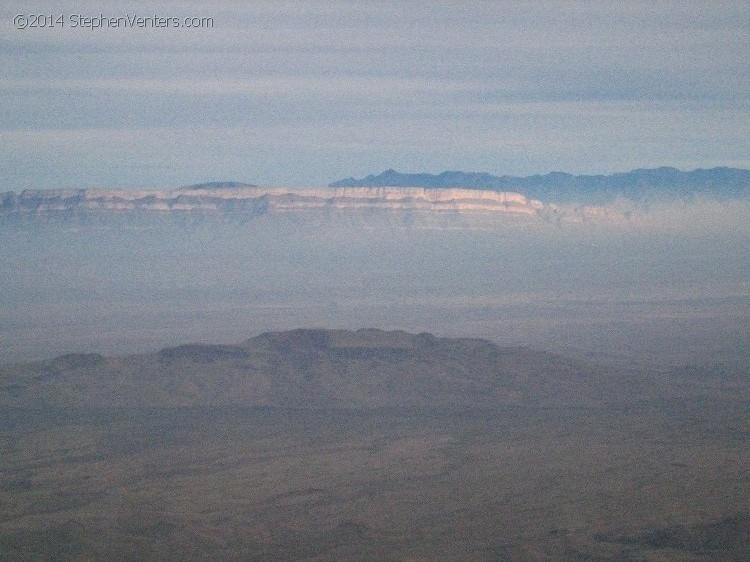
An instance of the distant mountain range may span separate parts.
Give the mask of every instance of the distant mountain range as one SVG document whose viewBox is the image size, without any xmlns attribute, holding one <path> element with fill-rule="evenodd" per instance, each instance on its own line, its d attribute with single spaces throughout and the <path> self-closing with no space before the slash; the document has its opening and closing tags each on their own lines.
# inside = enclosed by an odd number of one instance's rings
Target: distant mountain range
<svg viewBox="0 0 750 562">
<path fill-rule="evenodd" d="M 541 365 L 549 363 L 549 356 L 522 350 L 502 350 L 486 340 L 442 339 L 428 334 L 415 335 L 397 331 L 361 330 L 356 332 L 318 329 L 268 333 L 235 345 L 192 344 L 163 349 L 155 354 L 110 358 L 95 354 L 69 354 L 50 361 L 0 369 L 0 406 L 43 407 L 97 407 L 235 405 L 262 407 L 329 408 L 361 408 L 407 406 L 461 406 L 502 404 L 516 401 L 532 388 L 521 389 L 519 385 L 534 372 L 536 401 L 544 393 L 551 399 L 556 393 L 543 392 Z M 565 378 L 576 378 L 569 367 L 554 370 L 562 385 Z"/>
<path fill-rule="evenodd" d="M 607 175 L 576 175 L 560 172 L 522 177 L 506 176 L 496 176 L 486 173 L 447 171 L 436 175 L 425 173 L 406 174 L 390 169 L 378 175 L 369 175 L 363 179 L 348 178 L 331 183 L 329 187 L 386 187 L 463 188 L 521 193 L 527 197 L 555 203 L 603 204 L 620 197 L 631 199 L 689 197 L 700 195 L 722 198 L 750 197 L 750 170 L 724 167 L 709 169 L 699 169 L 687 172 L 669 167 L 661 167 L 653 169 L 638 169 L 630 172 Z"/>
<path fill-rule="evenodd" d="M 267 333 L 235 345 L 193 344 L 163 349 L 158 353 L 111 358 L 95 354 L 69 354 L 50 361 L 13 366 L 0 366 L 0 407 L 140 407 L 240 405 L 250 407 L 338 408 L 419 407 L 485 408 L 506 404 L 558 404 L 562 402 L 596 399 L 613 382 L 596 370 L 556 356 L 520 348 L 500 348 L 487 340 L 438 338 L 432 335 L 370 329 L 356 331 L 305 329 L 286 332 Z"/>
<path fill-rule="evenodd" d="M 487 340 L 439 338 L 427 333 L 413 334 L 401 331 L 300 329 L 291 331 L 266 333 L 236 345 L 194 344 L 165 348 L 157 353 L 108 358 L 98 354 L 68 354 L 49 361 L 12 365 L 0 365 L 0 408 L 76 408 L 218 406 L 360 409 L 414 407 L 469 409 L 516 405 L 547 407 L 602 404 L 671 396 L 697 384 L 695 392 L 713 388 L 711 380 L 694 380 L 684 374 L 677 386 L 649 376 L 642 377 L 525 348 L 502 348 Z"/>
<path fill-rule="evenodd" d="M 576 176 L 559 172 L 525 177 L 495 176 L 484 173 L 444 172 L 440 174 L 404 174 L 390 170 L 358 180 L 351 178 L 332 183 L 327 187 L 298 188 L 292 187 L 263 187 L 231 181 L 196 184 L 175 189 L 81 189 L 25 190 L 20 193 L 10 192 L 0 193 L 0 218 L 25 216 L 134 211 L 163 213 L 171 211 L 232 214 L 252 217 L 270 212 L 323 210 L 392 211 L 476 212 L 530 217 L 557 222 L 578 222 L 592 220 L 622 220 L 625 216 L 620 208 L 608 204 L 621 199 L 637 203 L 703 197 L 718 200 L 750 198 L 750 170 L 727 168 L 683 172 L 673 168 L 659 168 L 609 175 Z"/>
<path fill-rule="evenodd" d="M 391 211 L 450 212 L 479 212 L 549 220 L 577 222 L 608 215 L 600 209 L 575 209 L 565 210 L 513 193 L 471 189 L 448 189 L 436 190 L 417 187 L 361 188 L 270 188 L 252 187 L 234 183 L 218 183 L 186 187 L 172 190 L 80 189 L 40 190 L 25 190 L 19 194 L 12 192 L 0 193 L 0 218 L 45 215 L 69 216 L 80 213 L 127 212 L 165 213 L 176 212 L 191 212 L 238 215 L 252 217 L 271 212 L 306 211 Z"/>
</svg>

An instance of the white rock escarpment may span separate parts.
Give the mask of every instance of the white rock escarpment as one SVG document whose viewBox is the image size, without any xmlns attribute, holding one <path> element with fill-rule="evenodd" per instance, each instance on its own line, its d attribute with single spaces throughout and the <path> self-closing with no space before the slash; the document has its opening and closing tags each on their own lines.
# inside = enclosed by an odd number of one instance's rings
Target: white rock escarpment
<svg viewBox="0 0 750 562">
<path fill-rule="evenodd" d="M 217 189 L 185 188 L 169 190 L 87 189 L 25 190 L 19 195 L 9 193 L 2 195 L 0 210 L 7 212 L 47 212 L 81 210 L 94 211 L 177 211 L 239 210 L 261 206 L 269 210 L 288 210 L 326 208 L 347 209 L 373 209 L 453 211 L 493 211 L 534 215 L 545 206 L 540 201 L 528 199 L 521 194 L 465 189 L 385 188 L 274 188 L 223 188 Z"/>
<path fill-rule="evenodd" d="M 457 188 L 386 187 L 299 188 L 225 187 L 217 188 L 188 187 L 170 190 L 152 189 L 81 189 L 25 190 L 19 194 L 12 192 L 0 194 L 0 215 L 19 214 L 24 215 L 78 212 L 211 212 L 222 213 L 227 212 L 256 214 L 309 210 L 369 210 L 505 214 L 535 218 L 547 221 L 581 222 L 592 220 L 617 220 L 610 209 L 594 207 L 562 207 L 528 198 L 519 193 Z"/>
</svg>

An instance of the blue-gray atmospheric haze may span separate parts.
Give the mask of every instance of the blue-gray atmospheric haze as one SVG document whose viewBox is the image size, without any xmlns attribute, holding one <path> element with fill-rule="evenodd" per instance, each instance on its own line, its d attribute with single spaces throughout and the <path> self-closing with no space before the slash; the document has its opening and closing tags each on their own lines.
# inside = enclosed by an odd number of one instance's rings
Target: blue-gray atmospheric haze
<svg viewBox="0 0 750 562">
<path fill-rule="evenodd" d="M 526 175 L 559 170 L 574 173 L 608 173 L 667 165 L 686 170 L 719 166 L 750 167 L 750 104 L 748 70 L 750 55 L 750 5 L 746 2 L 252 2 L 36 2 L 11 0 L 0 5 L 0 191 L 60 187 L 167 187 L 227 179 L 267 185 L 323 185 L 343 177 L 360 177 L 392 167 L 403 172 L 480 171 L 496 174 Z M 212 25 L 199 28 L 73 28 L 72 21 L 80 16 L 212 17 Z M 19 29 L 13 19 L 19 14 L 63 16 L 63 26 Z"/>
<path fill-rule="evenodd" d="M 629 364 L 749 363 L 750 339 L 750 201 L 669 203 L 652 207 L 644 224 L 556 224 L 529 218 L 468 214 L 308 211 L 269 213 L 258 216 L 109 213 L 68 217 L 0 217 L 3 267 L 0 271 L 0 363 L 78 352 L 129 353 L 189 342 L 236 342 L 264 331 L 311 327 L 358 328 L 368 326 L 450 336 L 482 336 L 505 345 L 525 345 L 570 354 L 584 353 Z"/>
<path fill-rule="evenodd" d="M 750 167 L 750 24 L 748 2 L 438 2 L 97 2 L 7 2 L 0 4 L 0 192 L 63 187 L 166 188 L 224 179 L 263 185 L 314 186 L 393 168 L 402 172 L 474 171 L 522 176 L 559 170 L 576 174 L 602 174 L 662 166 L 681 168 Z M 499 343 L 652 362 L 738 362 L 747 366 L 750 356 L 750 203 L 746 200 L 698 200 L 651 203 L 641 226 L 602 224 L 556 225 L 543 222 L 429 216 L 270 214 L 253 219 L 119 215 L 48 220 L 43 217 L 0 221 L 0 363 L 78 351 L 125 353 L 192 341 L 233 342 L 269 330 L 314 326 L 357 328 L 367 326 L 491 338 Z M 209 17 L 214 26 L 195 29 L 73 29 L 71 16 Z M 18 29 L 18 14 L 63 16 L 64 27 Z"/>
</svg>

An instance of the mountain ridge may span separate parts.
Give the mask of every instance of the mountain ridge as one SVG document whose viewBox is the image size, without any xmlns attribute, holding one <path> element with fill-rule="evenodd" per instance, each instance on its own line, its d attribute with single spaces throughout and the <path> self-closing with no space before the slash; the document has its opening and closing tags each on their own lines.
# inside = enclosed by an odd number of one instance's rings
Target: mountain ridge
<svg viewBox="0 0 750 562">
<path fill-rule="evenodd" d="M 144 190 L 96 189 L 23 190 L 19 195 L 12 192 L 0 194 L 0 216 L 52 214 L 84 212 L 93 213 L 105 211 L 116 212 L 138 211 L 156 213 L 178 211 L 216 213 L 239 213 L 252 216 L 273 212 L 308 210 L 365 210 L 454 212 L 459 211 L 493 212 L 532 216 L 554 214 L 559 210 L 553 205 L 546 205 L 540 201 L 529 199 L 517 193 L 469 189 L 447 189 L 437 190 L 413 187 L 341 188 L 317 187 L 310 188 L 260 187 L 225 187 L 221 186 Z"/>
<path fill-rule="evenodd" d="M 560 172 L 525 177 L 495 176 L 483 173 L 445 172 L 438 174 L 403 174 L 391 169 L 376 176 L 371 175 L 359 180 L 351 178 L 334 182 L 327 187 L 259 187 L 232 181 L 205 183 L 170 189 L 84 189 L 24 190 L 20 193 L 10 192 L 0 193 L 0 219 L 11 221 L 24 216 L 71 217 L 107 213 L 147 213 L 151 214 L 184 213 L 252 218 L 269 213 L 321 211 L 335 213 L 385 211 L 395 216 L 410 217 L 413 212 L 453 215 L 467 213 L 533 219 L 554 223 L 587 221 L 627 224 L 635 223 L 651 203 L 732 202 L 750 200 L 750 170 L 731 168 L 700 169 L 690 172 L 664 167 L 609 175 L 577 176 Z"/>
<path fill-rule="evenodd" d="M 0 407 L 33 408 L 73 408 L 223 406 L 358 409 L 401 407 L 422 407 L 476 409 L 513 405 L 550 405 L 579 402 L 583 386 L 587 400 L 603 400 L 612 381 L 599 369 L 548 353 L 521 348 L 503 348 L 486 339 L 438 337 L 428 333 L 414 334 L 398 330 L 362 329 L 358 330 L 300 329 L 281 332 L 268 332 L 236 344 L 187 344 L 164 348 L 154 353 L 109 357 L 94 353 L 72 353 L 46 361 L 0 366 Z"/>
<path fill-rule="evenodd" d="M 486 339 L 439 337 L 426 332 L 415 334 L 399 330 L 362 329 L 355 331 L 317 328 L 265 333 L 236 344 L 193 343 L 167 347 L 153 353 L 108 357 L 95 353 L 72 353 L 51 360 L 0 366 L 0 408 L 40 409 L 55 408 L 109 408 L 222 407 L 368 410 L 383 408 L 427 408 L 472 410 L 514 406 L 535 407 L 613 407 L 653 400 L 679 398 L 681 392 L 716 392 L 716 381 L 681 372 L 680 386 L 652 374 L 630 372 L 523 347 L 502 347 Z M 732 392 L 730 375 L 719 373 Z"/>
<path fill-rule="evenodd" d="M 559 203 L 578 203 L 601 204 L 609 202 L 618 197 L 641 199 L 645 197 L 711 195 L 725 198 L 750 196 L 750 170 L 738 168 L 722 167 L 684 171 L 671 167 L 643 168 L 607 175 L 575 175 L 564 172 L 553 172 L 521 177 L 505 175 L 497 176 L 482 172 L 445 171 L 438 174 L 420 173 L 401 173 L 389 168 L 378 175 L 369 175 L 361 179 L 347 178 L 330 183 L 328 187 L 379 187 L 384 186 L 403 187 L 407 186 L 444 189 L 458 187 L 496 191 L 515 191 L 532 198 Z"/>
</svg>

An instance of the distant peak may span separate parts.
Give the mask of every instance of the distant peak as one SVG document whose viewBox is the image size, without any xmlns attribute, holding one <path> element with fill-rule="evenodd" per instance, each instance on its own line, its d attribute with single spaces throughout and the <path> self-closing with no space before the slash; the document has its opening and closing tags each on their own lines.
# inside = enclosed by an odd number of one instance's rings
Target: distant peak
<svg viewBox="0 0 750 562">
<path fill-rule="evenodd" d="M 222 182 L 210 182 L 198 184 L 191 185 L 183 187 L 183 189 L 222 189 L 245 188 L 254 188 L 258 187 L 257 185 L 231 181 L 226 181 Z"/>
</svg>

